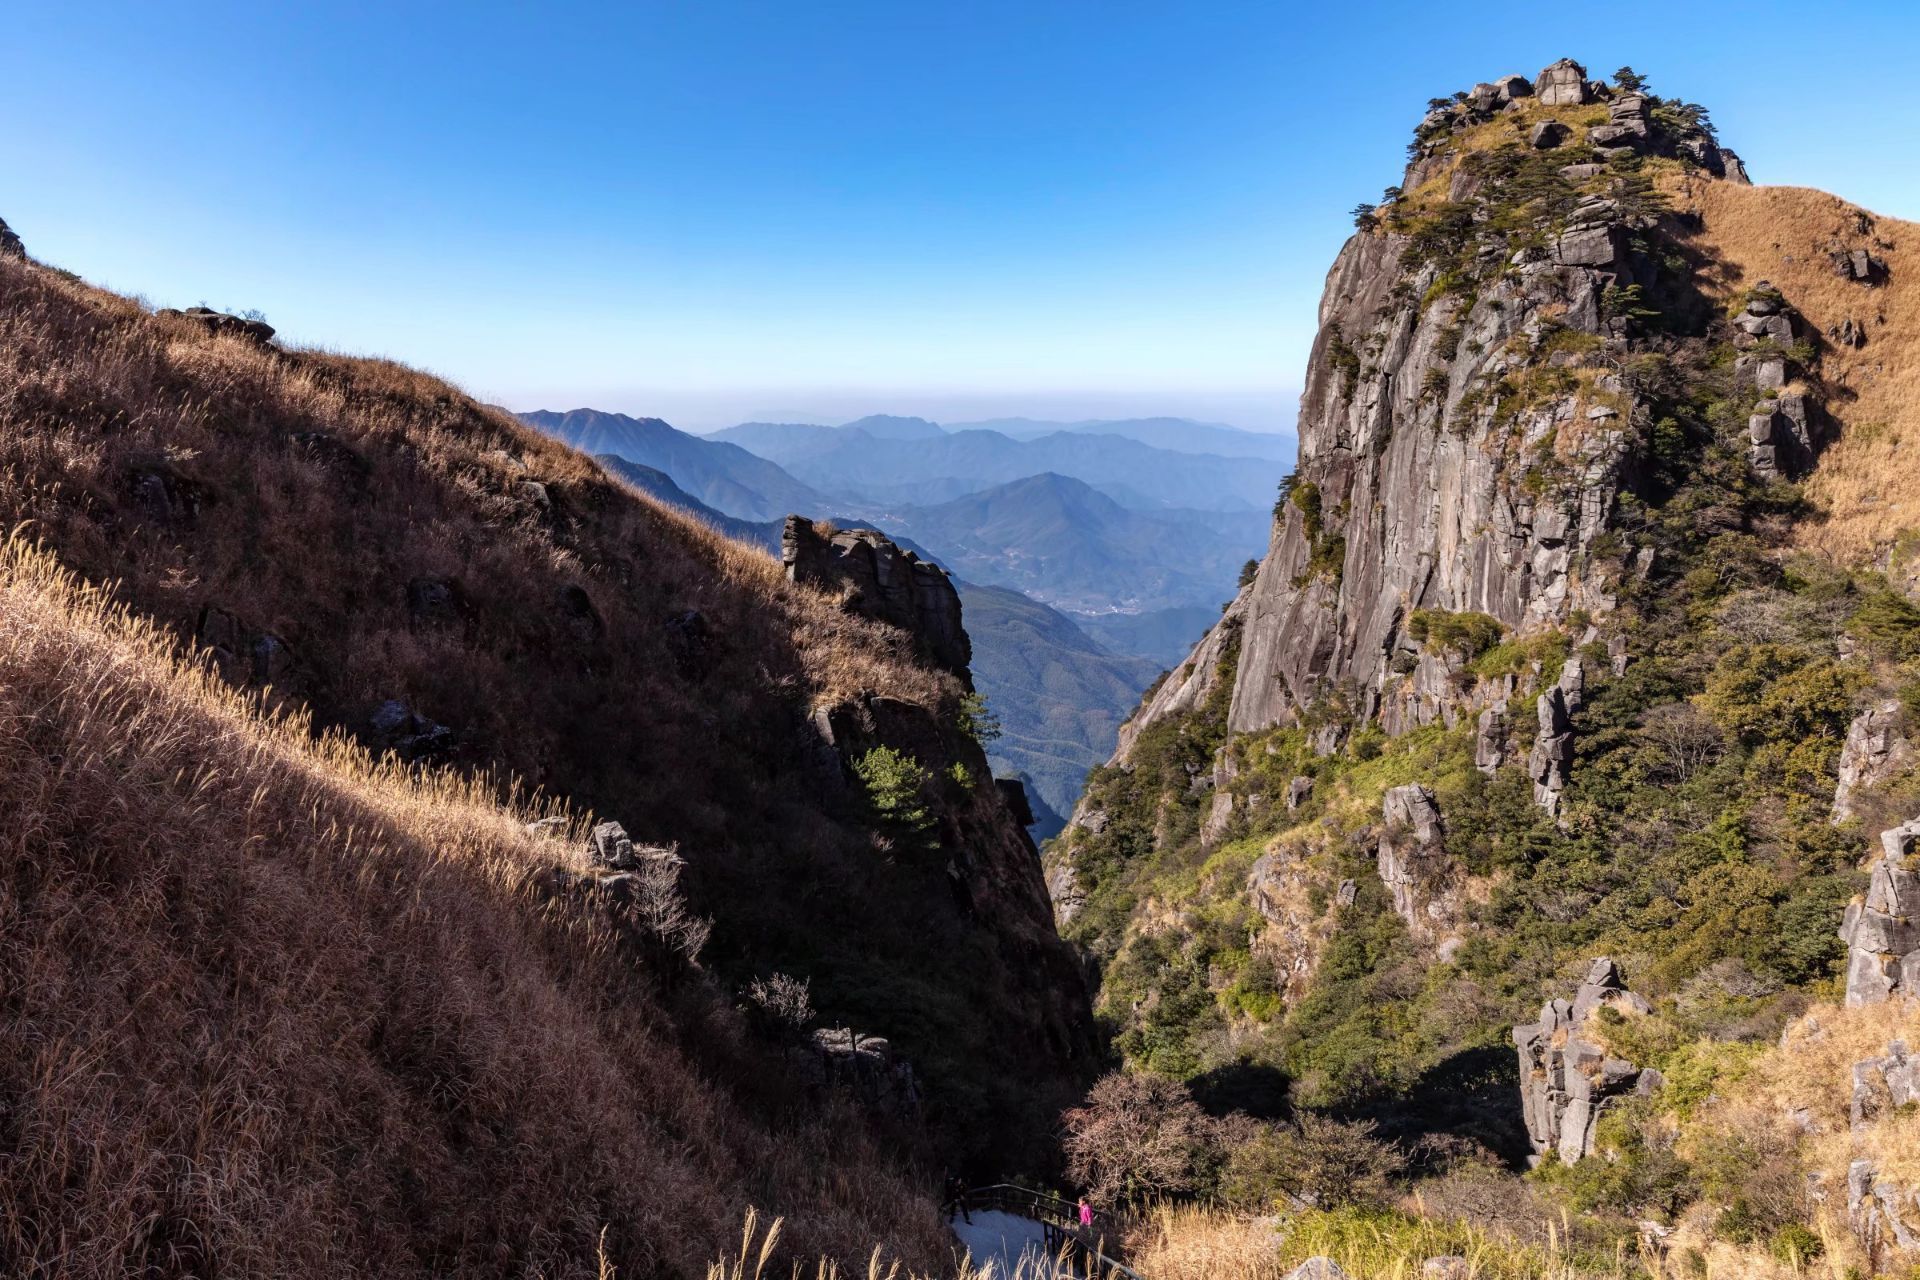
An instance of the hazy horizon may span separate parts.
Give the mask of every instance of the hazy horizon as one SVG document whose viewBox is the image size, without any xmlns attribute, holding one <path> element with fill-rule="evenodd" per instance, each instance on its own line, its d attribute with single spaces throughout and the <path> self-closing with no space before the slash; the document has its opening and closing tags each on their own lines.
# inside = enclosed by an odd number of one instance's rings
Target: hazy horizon
<svg viewBox="0 0 1920 1280">
<path fill-rule="evenodd" d="M 1299 391 L 1280 388 L 1271 394 L 1198 391 L 1187 394 L 1143 395 L 1073 391 L 1017 393 L 949 393 L 883 389 L 674 392 L 603 391 L 596 399 L 575 389 L 550 393 L 545 403 L 521 402 L 522 397 L 480 397 L 517 411 L 592 409 L 640 418 L 658 418 L 685 432 L 707 434 L 752 421 L 839 425 L 872 415 L 919 417 L 944 425 L 1020 418 L 1067 423 L 1094 420 L 1173 418 L 1285 437 L 1293 436 Z"/>
</svg>

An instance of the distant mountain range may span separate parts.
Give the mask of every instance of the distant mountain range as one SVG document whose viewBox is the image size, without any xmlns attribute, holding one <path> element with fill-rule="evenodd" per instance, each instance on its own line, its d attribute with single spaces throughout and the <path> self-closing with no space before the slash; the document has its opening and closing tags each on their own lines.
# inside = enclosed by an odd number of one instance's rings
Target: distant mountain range
<svg viewBox="0 0 1920 1280">
<path fill-rule="evenodd" d="M 1011 587 L 1059 608 L 1091 614 L 1113 609 L 1154 610 L 1180 606 L 1216 606 L 1232 595 L 1232 584 L 1245 560 L 1264 546 L 1270 517 L 1268 511 L 1235 513 L 1225 522 L 1239 526 L 1231 533 L 1213 527 L 1213 521 L 1131 510 L 1081 480 L 1045 472 L 975 492 L 936 506 L 898 506 L 885 513 L 885 525 L 933 549 L 953 571 L 969 579 Z"/>
<path fill-rule="evenodd" d="M 748 423 L 703 438 L 736 445 L 780 465 L 805 485 L 859 502 L 932 504 L 1047 472 L 1073 477 L 1104 492 L 1122 504 L 1140 509 L 1181 508 L 1215 511 L 1268 511 L 1287 464 L 1270 458 L 1174 451 L 1121 435 L 1065 430 L 1023 439 L 993 430 L 943 431 L 920 419 L 886 419 L 880 434 L 860 423 L 837 427 L 803 424 Z"/>
<path fill-rule="evenodd" d="M 657 418 L 638 418 L 588 408 L 562 412 L 534 411 L 517 414 L 521 420 L 591 455 L 615 455 L 665 473 L 677 486 L 700 503 L 736 517 L 751 520 L 777 520 L 794 511 L 826 516 L 836 514 L 842 505 L 799 480 L 777 464 L 736 445 L 690 435 Z"/>
<path fill-rule="evenodd" d="M 1119 725 L 1164 664 L 1107 650 L 1063 614 L 1014 590 L 957 579 L 966 628 L 973 645 L 972 667 L 976 683 L 1001 723 L 1002 737 L 989 747 L 989 758 L 999 776 L 1018 776 L 1029 786 L 1039 839 L 1058 832 L 1081 791 L 1087 772 L 1110 754 Z M 782 521 L 748 521 L 727 515 L 693 499 L 664 472 L 610 454 L 596 457 L 609 472 L 663 502 L 692 514 L 724 533 L 778 555 Z M 940 560 L 909 539 L 884 529 L 899 544 L 927 558 Z M 1204 611 L 1211 623 L 1218 609 Z"/>
<path fill-rule="evenodd" d="M 1118 436 L 1169 451 L 1233 457 L 1261 458 L 1291 464 L 1297 453 L 1297 442 L 1291 434 L 1254 432 L 1221 424 L 1166 417 L 1109 420 L 1101 419 L 1064 422 L 1015 417 L 944 425 L 947 432 L 994 431 L 1021 441 L 1063 432 Z"/>
</svg>

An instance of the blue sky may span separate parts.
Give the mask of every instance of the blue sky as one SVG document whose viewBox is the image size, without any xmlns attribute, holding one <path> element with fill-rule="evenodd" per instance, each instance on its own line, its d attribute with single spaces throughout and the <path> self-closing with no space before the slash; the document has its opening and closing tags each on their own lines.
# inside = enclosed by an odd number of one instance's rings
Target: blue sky
<svg viewBox="0 0 1920 1280">
<path fill-rule="evenodd" d="M 1636 10 L 1512 4 L 946 3 L 648 3 L 541 7 L 499 4 L 29 3 L 8 5 L 0 68 L 0 211 L 38 256 L 159 304 L 259 308 L 293 341 L 404 358 L 515 408 L 590 405 L 658 415 L 701 430 L 756 415 L 838 420 L 880 410 L 934 416 L 1184 414 L 1274 430 L 1290 422 L 1323 273 L 1350 227 L 1346 211 L 1399 177 L 1405 142 L 1428 97 L 1574 55 L 1598 75 L 1630 62 L 1661 92 L 1704 103 L 1757 180 L 1827 187 L 1886 214 L 1920 218 L 1920 98 L 1909 92 L 1920 10 L 1909 4 L 1672 4 Z"/>
</svg>

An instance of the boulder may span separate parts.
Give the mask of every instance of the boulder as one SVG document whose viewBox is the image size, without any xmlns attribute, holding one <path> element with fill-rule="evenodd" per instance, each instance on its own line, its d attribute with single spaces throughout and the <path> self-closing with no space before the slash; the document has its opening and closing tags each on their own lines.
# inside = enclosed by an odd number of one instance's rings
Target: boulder
<svg viewBox="0 0 1920 1280">
<path fill-rule="evenodd" d="M 1422 1280 L 1471 1280 L 1474 1274 L 1473 1269 L 1465 1257 L 1457 1255 L 1445 1255 L 1428 1258 L 1423 1262 L 1420 1275 Z"/>
<path fill-rule="evenodd" d="M 1876 703 L 1862 712 L 1850 723 L 1838 763 L 1838 779 L 1830 819 L 1837 826 L 1853 817 L 1853 795 L 1859 790 L 1884 783 L 1907 767 L 1913 760 L 1912 746 L 1902 730 L 1901 705 L 1898 700 L 1888 699 Z"/>
<path fill-rule="evenodd" d="M 1593 100 L 1585 68 L 1570 59 L 1561 59 L 1541 71 L 1533 84 L 1534 91 L 1542 103 L 1549 106 L 1582 104 Z"/>
<path fill-rule="evenodd" d="M 1577 184 L 1598 176 L 1606 171 L 1606 166 L 1595 163 L 1578 163 L 1562 167 L 1558 172 L 1560 176 L 1570 182 Z"/>
<path fill-rule="evenodd" d="M 376 749 L 389 750 L 408 762 L 427 760 L 443 755 L 455 745 L 455 735 L 451 729 L 420 714 L 400 700 L 390 699 L 380 703 L 369 718 L 372 742 Z"/>
<path fill-rule="evenodd" d="M 1565 232 L 1553 239 L 1551 249 L 1552 262 L 1562 266 L 1610 267 L 1619 260 L 1620 250 L 1618 233 L 1615 227 L 1604 224 L 1570 226 Z"/>
<path fill-rule="evenodd" d="M 1534 90 L 1532 83 L 1523 76 L 1517 75 L 1505 75 L 1497 78 L 1491 82 L 1501 99 L 1506 102 L 1533 96 Z"/>
<path fill-rule="evenodd" d="M 1492 776 L 1504 761 L 1507 729 L 1506 705 L 1502 703 L 1484 709 L 1478 718 L 1475 742 L 1475 766 L 1481 773 Z"/>
<path fill-rule="evenodd" d="M 1567 126 L 1557 121 L 1548 120 L 1536 124 L 1529 134 L 1529 144 L 1537 150 L 1547 150 L 1556 148 L 1562 145 L 1571 134 Z"/>
<path fill-rule="evenodd" d="M 1311 776 L 1295 776 L 1288 784 L 1286 799 L 1286 807 L 1290 812 L 1295 811 L 1311 796 L 1314 784 Z"/>
<path fill-rule="evenodd" d="M 185 320 L 212 334 L 238 336 L 262 345 L 268 344 L 275 334 L 274 328 L 263 321 L 216 311 L 203 306 L 196 306 L 182 310 L 162 309 L 156 315 Z"/>
<path fill-rule="evenodd" d="M 1348 1280 L 1348 1273 L 1331 1258 L 1323 1256 L 1315 1256 L 1307 1259 L 1287 1273 L 1283 1280 Z"/>
</svg>

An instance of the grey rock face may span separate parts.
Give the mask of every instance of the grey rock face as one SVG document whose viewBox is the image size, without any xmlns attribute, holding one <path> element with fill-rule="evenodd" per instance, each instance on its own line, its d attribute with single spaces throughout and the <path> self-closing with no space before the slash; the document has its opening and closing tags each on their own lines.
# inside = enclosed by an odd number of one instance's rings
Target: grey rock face
<svg viewBox="0 0 1920 1280">
<path fill-rule="evenodd" d="M 1846 1005 L 1853 1007 L 1884 1002 L 1897 995 L 1906 999 L 1920 999 L 1920 866 L 1916 866 L 1915 850 L 1920 844 L 1920 818 L 1882 833 L 1882 850 L 1870 868 L 1870 886 L 1865 896 L 1848 905 L 1839 934 L 1849 947 Z"/>
<path fill-rule="evenodd" d="M 22 258 L 26 257 L 26 251 L 20 238 L 4 221 L 0 219 L 0 257 Z"/>
<path fill-rule="evenodd" d="M 788 516 L 782 535 L 782 559 L 788 580 L 846 592 L 847 608 L 909 632 L 929 659 L 961 678 L 971 690 L 971 645 L 962 623 L 961 601 L 946 570 L 900 548 L 878 531 L 866 529 L 824 531 L 803 516 Z"/>
<path fill-rule="evenodd" d="M 1540 72 L 1533 85 L 1535 94 L 1547 105 L 1577 105 L 1591 101 L 1586 69 L 1572 59 L 1560 59 Z"/>
<path fill-rule="evenodd" d="M 1637 250 L 1638 216 L 1609 198 L 1589 194 L 1557 225 L 1544 223 L 1545 249 L 1519 248 L 1467 298 L 1431 291 L 1440 278 L 1436 264 L 1401 266 L 1409 241 L 1387 229 L 1366 230 L 1348 240 L 1328 274 L 1300 409 L 1298 484 L 1318 498 L 1311 515 L 1291 501 L 1279 509 L 1266 556 L 1221 623 L 1124 730 L 1116 762 L 1125 762 L 1134 735 L 1159 718 L 1194 708 L 1217 681 L 1215 660 L 1233 633 L 1241 643 L 1229 701 L 1228 729 L 1243 734 L 1309 718 L 1312 707 L 1337 691 L 1349 695 L 1351 714 L 1333 722 L 1376 723 L 1392 734 L 1439 721 L 1452 727 L 1506 701 L 1517 712 L 1540 691 L 1524 673 L 1501 688 L 1409 640 L 1408 621 L 1417 610 L 1485 613 L 1514 636 L 1563 625 L 1576 609 L 1602 621 L 1614 607 L 1621 564 L 1592 550 L 1611 520 L 1649 412 L 1630 385 L 1611 371 L 1640 341 L 1600 304 L 1608 288 L 1651 283 Z M 1573 360 L 1589 390 L 1541 398 L 1503 415 L 1484 392 L 1548 358 L 1536 345 L 1548 331 L 1562 328 L 1596 338 L 1605 359 Z M 1428 115 L 1403 184 L 1409 191 L 1447 166 L 1450 136 L 1525 99 L 1504 79 Z M 1668 124 L 1653 140 L 1646 98 L 1607 90 L 1609 126 L 1648 146 L 1673 142 Z M 1532 87 L 1547 105 L 1590 102 L 1596 96 L 1579 64 L 1566 60 L 1544 70 Z M 1535 775 L 1546 803 L 1571 743 L 1551 741 Z M 1774 435 L 1794 441 L 1813 433 L 1794 418 L 1782 387 Z M 1533 457 L 1559 459 L 1545 489 L 1521 483 Z M 1451 198 L 1472 205 L 1476 190 L 1471 175 L 1457 174 Z M 1756 317 L 1765 332 L 1791 327 L 1790 319 Z M 1775 458 L 1797 448 L 1774 443 Z"/>
<path fill-rule="evenodd" d="M 1315 1256 L 1306 1260 L 1287 1273 L 1283 1280 L 1348 1280 L 1348 1273 L 1330 1258 L 1323 1256 Z"/>
<path fill-rule="evenodd" d="M 1838 763 L 1838 778 L 1831 816 L 1833 824 L 1843 823 L 1853 816 L 1852 796 L 1858 790 L 1885 782 L 1910 764 L 1913 756 L 1911 745 L 1901 729 L 1901 704 L 1896 700 L 1886 700 L 1864 710 L 1850 724 Z"/>
<path fill-rule="evenodd" d="M 1592 1153 L 1594 1128 L 1607 1107 L 1636 1092 L 1647 1093 L 1661 1084 L 1660 1074 L 1607 1055 L 1597 1043 L 1582 1037 L 1588 1020 L 1598 1009 L 1610 1006 L 1635 1015 L 1650 1011 L 1646 1001 L 1626 990 L 1611 958 L 1596 958 L 1572 1002 L 1554 999 L 1543 1006 L 1538 1022 L 1514 1027 L 1513 1036 L 1518 1051 L 1524 1120 L 1537 1159 L 1552 1154 L 1568 1165 Z"/>
<path fill-rule="evenodd" d="M 1441 814 L 1430 790 L 1418 783 L 1388 789 L 1383 799 L 1382 828 L 1377 854 L 1377 872 L 1391 895 L 1395 911 L 1406 921 L 1412 935 L 1423 942 L 1436 942 L 1451 933 L 1459 912 L 1459 870 L 1445 849 L 1445 832 Z"/>
<path fill-rule="evenodd" d="M 1287 791 L 1286 806 L 1289 812 L 1295 811 L 1310 798 L 1313 788 L 1313 778 L 1306 776 L 1295 776 L 1289 783 Z"/>
</svg>

